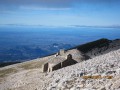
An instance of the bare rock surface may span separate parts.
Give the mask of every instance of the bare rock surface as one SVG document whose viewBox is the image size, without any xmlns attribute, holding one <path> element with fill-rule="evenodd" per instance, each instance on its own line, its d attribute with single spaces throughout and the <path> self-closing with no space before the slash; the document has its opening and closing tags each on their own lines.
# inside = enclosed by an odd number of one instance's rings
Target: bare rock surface
<svg viewBox="0 0 120 90">
<path fill-rule="evenodd" d="M 106 45 L 104 45 L 100 47 L 93 48 L 86 53 L 86 55 L 91 56 L 89 57 L 93 58 L 97 56 L 105 54 L 111 51 L 112 51 L 116 50 L 120 48 L 120 39 L 115 39 L 117 40 L 114 40 L 110 42 Z"/>
<path fill-rule="evenodd" d="M 95 57 L 86 61 L 81 62 L 74 65 L 63 68 L 49 73 L 41 73 L 39 65 L 41 64 L 39 63 L 38 65 L 38 61 L 43 62 L 48 60 L 53 57 L 51 56 L 36 60 L 36 61 L 27 62 L 19 64 L 8 66 L 0 69 L 1 72 L 2 70 L 5 72 L 5 76 L 0 73 L 0 90 L 120 90 L 120 49 L 117 49 L 119 50 L 109 52 L 109 53 Z M 8 73 L 6 74 L 5 70 L 13 71 L 11 72 L 13 73 Z M 25 67 L 26 63 L 28 66 Z M 30 65 L 34 65 L 32 66 L 30 66 Z M 36 67 L 34 67 L 35 64 Z"/>
</svg>

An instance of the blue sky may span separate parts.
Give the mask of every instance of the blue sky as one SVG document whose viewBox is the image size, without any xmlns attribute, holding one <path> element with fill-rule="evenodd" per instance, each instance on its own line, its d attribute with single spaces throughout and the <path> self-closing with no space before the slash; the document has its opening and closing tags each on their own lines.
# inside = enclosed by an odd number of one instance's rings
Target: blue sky
<svg viewBox="0 0 120 90">
<path fill-rule="evenodd" d="M 120 26 L 120 0 L 0 0 L 0 25 L 6 25 L 10 24 L 21 25 L 34 25 L 53 26 L 71 26 L 77 25 L 96 26 L 111 26 L 115 25 L 116 26 Z"/>
</svg>

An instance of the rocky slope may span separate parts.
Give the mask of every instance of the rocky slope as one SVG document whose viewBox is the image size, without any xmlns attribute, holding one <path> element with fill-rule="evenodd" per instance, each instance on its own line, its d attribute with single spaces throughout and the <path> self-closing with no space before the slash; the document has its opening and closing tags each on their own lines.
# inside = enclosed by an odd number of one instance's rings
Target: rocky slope
<svg viewBox="0 0 120 90">
<path fill-rule="evenodd" d="M 116 50 L 120 48 L 120 39 L 113 40 L 103 39 L 105 38 L 101 39 L 91 42 L 85 44 L 75 47 L 76 48 L 80 51 L 81 51 L 88 56 L 92 58 L 94 57 L 108 53 L 108 52 Z"/>
<path fill-rule="evenodd" d="M 11 70 L 15 73 L 11 73 L 4 78 L 1 78 L 0 81 L 0 90 L 40 90 L 119 90 L 120 88 L 120 49 L 118 50 L 109 52 L 109 53 L 95 57 L 92 59 L 87 60 L 77 64 L 60 69 L 49 73 L 42 73 L 41 74 L 39 66 L 38 68 L 27 69 L 25 70 L 19 68 L 19 70 L 18 71 L 14 71 L 13 69 L 16 69 L 19 65 L 11 66 L 3 68 L 0 70 L 4 70 L 8 69 L 9 71 Z"/>
<path fill-rule="evenodd" d="M 101 39 L 101 40 L 96 41 L 91 44 L 92 43 L 89 43 L 85 45 L 77 47 L 77 49 L 73 49 L 65 51 L 68 52 L 65 54 L 69 54 L 69 53 L 73 55 L 75 60 L 76 60 L 80 63 L 57 70 L 49 73 L 48 72 L 44 73 L 41 72 L 41 67 L 44 63 L 49 61 L 54 58 L 56 54 L 49 56 L 41 58 L 39 58 L 29 61 L 0 68 L 0 90 L 120 90 L 120 41 L 119 39 L 110 41 L 112 40 Z M 87 55 L 88 56 L 92 59 L 88 59 Z M 87 57 L 88 60 L 85 60 L 85 57 Z M 79 62 L 81 56 L 82 63 L 80 60 Z M 78 51 L 78 50 L 82 51 L 82 53 Z"/>
</svg>

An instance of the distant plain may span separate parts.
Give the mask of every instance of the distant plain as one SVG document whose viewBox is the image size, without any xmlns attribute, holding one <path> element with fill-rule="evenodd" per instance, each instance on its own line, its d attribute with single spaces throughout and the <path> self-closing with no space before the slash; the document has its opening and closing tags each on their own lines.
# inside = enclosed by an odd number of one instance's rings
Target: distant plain
<svg viewBox="0 0 120 90">
<path fill-rule="evenodd" d="M 52 54 L 56 52 L 60 49 L 68 49 L 76 46 L 82 44 L 95 40 L 102 38 L 113 39 L 115 39 L 120 38 L 120 28 L 111 28 L 85 27 L 54 27 L 56 28 L 50 27 L 15 27 L 10 26 L 6 27 L 0 27 L 0 62 L 10 62 L 21 61 L 25 61 Z"/>
</svg>

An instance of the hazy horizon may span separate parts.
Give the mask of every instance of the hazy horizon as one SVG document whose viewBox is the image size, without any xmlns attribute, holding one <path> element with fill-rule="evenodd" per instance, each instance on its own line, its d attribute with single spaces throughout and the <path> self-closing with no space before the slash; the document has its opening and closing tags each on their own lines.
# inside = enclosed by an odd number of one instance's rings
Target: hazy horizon
<svg viewBox="0 0 120 90">
<path fill-rule="evenodd" d="M 120 0 L 0 0 L 0 62 L 3 61 L 7 61 L 26 60 L 40 57 L 54 53 L 64 48 L 67 49 L 71 48 L 77 45 L 80 45 L 85 43 L 103 38 L 111 39 L 115 39 L 120 38 Z"/>
<path fill-rule="evenodd" d="M 96 28 L 92 27 L 80 28 L 73 28 L 69 27 L 61 28 L 49 28 L 45 27 L 41 28 L 21 27 L 0 27 L 0 62 L 7 62 L 11 61 L 12 62 L 16 61 L 29 60 L 40 57 L 52 54 L 57 52 L 61 49 L 67 49 L 72 48 L 78 45 L 79 45 L 96 40 L 103 38 L 106 38 L 111 40 L 118 39 L 120 38 L 120 28 Z"/>
</svg>

